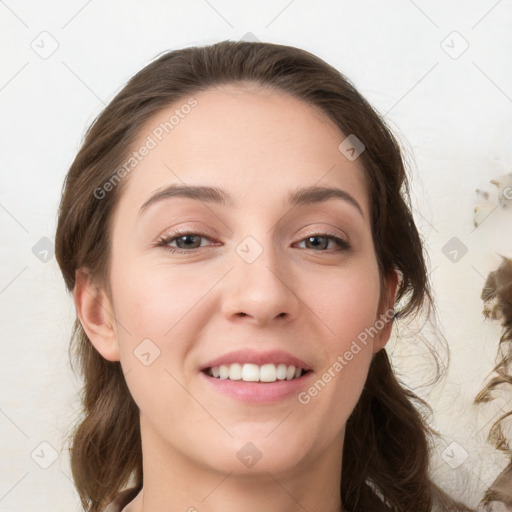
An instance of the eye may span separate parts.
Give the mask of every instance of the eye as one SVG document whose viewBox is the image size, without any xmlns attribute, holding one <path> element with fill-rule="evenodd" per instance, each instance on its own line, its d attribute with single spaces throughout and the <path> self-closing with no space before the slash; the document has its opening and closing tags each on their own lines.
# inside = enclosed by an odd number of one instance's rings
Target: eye
<svg viewBox="0 0 512 512">
<path fill-rule="evenodd" d="M 163 248 L 172 253 L 189 253 L 203 246 L 201 243 L 201 239 L 212 241 L 209 237 L 201 233 L 186 231 L 176 231 L 176 232 L 165 235 L 157 241 L 155 245 Z M 176 242 L 176 245 L 170 245 Z"/>
<path fill-rule="evenodd" d="M 319 233 L 310 235 L 298 243 L 306 243 L 306 249 L 314 248 L 314 250 L 318 249 L 325 250 L 327 249 L 330 241 L 334 242 L 335 250 L 337 245 L 337 250 L 346 250 L 350 249 L 349 243 L 345 240 L 339 237 L 325 233 Z"/>
</svg>

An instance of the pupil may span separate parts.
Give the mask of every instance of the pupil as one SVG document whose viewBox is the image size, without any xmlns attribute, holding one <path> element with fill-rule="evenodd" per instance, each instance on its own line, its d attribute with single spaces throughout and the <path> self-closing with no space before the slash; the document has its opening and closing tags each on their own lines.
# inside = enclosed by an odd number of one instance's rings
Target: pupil
<svg viewBox="0 0 512 512">
<path fill-rule="evenodd" d="M 318 243 L 318 239 L 321 239 L 325 237 L 316 236 L 312 236 L 314 237 L 309 237 L 308 241 L 312 242 L 312 245 L 316 247 L 323 244 L 321 243 L 322 242 Z M 316 243 L 315 241 L 316 239 Z"/>
<path fill-rule="evenodd" d="M 182 235 L 179 240 L 185 244 L 185 246 L 189 245 L 189 246 L 191 245 L 187 243 L 191 241 L 193 245 L 193 240 L 195 237 L 195 235 Z"/>
</svg>

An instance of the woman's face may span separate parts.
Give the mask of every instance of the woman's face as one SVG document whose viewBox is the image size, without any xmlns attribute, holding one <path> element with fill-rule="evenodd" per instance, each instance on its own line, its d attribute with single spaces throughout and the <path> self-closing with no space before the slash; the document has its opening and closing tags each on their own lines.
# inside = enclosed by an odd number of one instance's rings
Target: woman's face
<svg viewBox="0 0 512 512">
<path fill-rule="evenodd" d="M 136 165 L 128 176 L 111 224 L 111 311 L 115 319 L 112 340 L 94 344 L 107 359 L 120 360 L 131 393 L 140 410 L 144 454 L 164 465 L 166 460 L 187 462 L 223 472 L 284 474 L 298 469 L 311 470 L 314 464 L 331 468 L 340 462 L 345 423 L 362 391 L 372 355 L 386 343 L 391 323 L 381 329 L 392 301 L 380 304 L 380 281 L 371 233 L 370 207 L 360 161 L 347 158 L 338 147 L 346 138 L 326 116 L 311 106 L 288 95 L 252 86 L 229 85 L 196 94 L 193 108 L 182 108 L 187 99 L 157 114 L 141 132 L 133 150 L 139 150 Z M 293 366 L 309 370 L 300 377 L 286 380 L 298 373 Z M 394 296 L 394 280 L 385 294 L 385 299 Z M 231 375 L 232 379 L 212 377 L 209 372 Z M 339 194 L 321 192 L 325 188 L 340 190 Z M 168 122 L 177 109 L 179 121 Z"/>
</svg>

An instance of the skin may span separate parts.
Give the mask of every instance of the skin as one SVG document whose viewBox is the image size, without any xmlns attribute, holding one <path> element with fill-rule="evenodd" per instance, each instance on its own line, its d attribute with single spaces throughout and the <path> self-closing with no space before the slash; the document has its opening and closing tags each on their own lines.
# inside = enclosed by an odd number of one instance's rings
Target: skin
<svg viewBox="0 0 512 512">
<path fill-rule="evenodd" d="M 393 323 L 388 322 L 308 404 L 300 404 L 296 395 L 273 404 L 246 404 L 211 389 L 198 373 L 201 364 L 237 348 L 284 349 L 312 366 L 315 382 L 348 349 L 359 334 L 393 306 L 397 282 L 396 274 L 387 276 L 382 290 L 372 237 L 368 194 L 360 161 L 349 161 L 337 148 L 346 137 L 321 111 L 291 96 L 249 84 L 227 85 L 195 94 L 198 104 L 140 163 L 128 177 L 112 221 L 111 296 L 78 271 L 74 295 L 77 313 L 91 342 L 106 360 L 120 361 L 131 393 L 140 410 L 145 487 L 126 509 L 132 512 L 153 512 L 158 510 L 275 512 L 310 511 L 337 512 L 342 509 L 339 493 L 345 424 L 362 391 L 372 355 L 385 346 Z M 233 207 L 180 197 L 155 202 L 139 216 L 139 209 L 155 191 L 168 184 L 184 184 L 222 187 L 233 197 Z M 335 198 L 322 203 L 289 207 L 287 193 L 310 185 L 337 187 L 351 194 L 361 206 L 362 214 L 348 202 Z M 208 235 L 188 247 L 175 238 L 169 245 L 189 253 L 175 255 L 156 245 L 159 239 L 177 228 Z M 147 367 L 133 354 L 141 341 L 150 338 L 161 354 Z M 249 235 L 262 247 L 262 253 L 249 265 L 235 249 Z M 236 454 L 248 441 L 254 444 L 263 456 L 253 467 L 245 467 Z M 166 121 L 179 105 L 173 105 L 157 114 L 141 132 L 135 147 L 139 147 L 157 124 Z M 342 251 L 326 232 L 347 240 L 352 248 Z M 320 236 L 316 245 L 307 241 L 315 234 Z"/>
</svg>

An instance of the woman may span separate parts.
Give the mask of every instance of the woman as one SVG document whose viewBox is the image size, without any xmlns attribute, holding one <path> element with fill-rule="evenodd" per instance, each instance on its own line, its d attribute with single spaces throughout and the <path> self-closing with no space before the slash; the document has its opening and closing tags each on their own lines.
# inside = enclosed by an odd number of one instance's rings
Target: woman
<svg viewBox="0 0 512 512">
<path fill-rule="evenodd" d="M 470 510 L 449 498 L 429 478 L 429 437 L 432 433 L 417 406 L 427 405 L 396 381 L 385 348 L 396 316 L 408 318 L 432 307 L 421 241 L 409 207 L 407 178 L 398 144 L 379 116 L 340 73 L 320 59 L 300 49 L 274 44 L 224 41 L 211 46 L 167 52 L 135 75 L 92 124 L 65 181 L 56 238 L 56 256 L 78 311 L 74 334 L 84 382 L 84 417 L 73 434 L 71 456 L 73 476 L 85 510 L 157 511 L 161 510 L 234 511 L 397 511 Z"/>
</svg>

